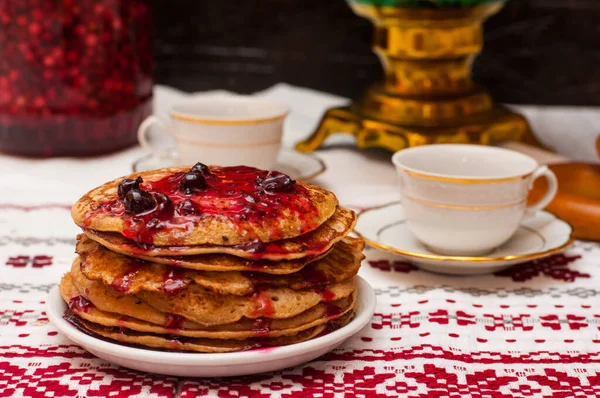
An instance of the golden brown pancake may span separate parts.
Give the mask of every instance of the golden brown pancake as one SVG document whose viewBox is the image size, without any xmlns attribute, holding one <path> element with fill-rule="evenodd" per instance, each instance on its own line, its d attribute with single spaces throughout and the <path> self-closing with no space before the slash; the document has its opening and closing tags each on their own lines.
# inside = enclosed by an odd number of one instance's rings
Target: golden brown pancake
<svg viewBox="0 0 600 398">
<path fill-rule="evenodd" d="M 159 311 L 178 315 L 202 325 L 208 326 L 233 323 L 244 317 L 252 319 L 264 317 L 274 319 L 282 319 L 294 317 L 324 301 L 333 301 L 350 296 L 356 289 L 354 278 L 338 284 L 330 285 L 321 291 L 311 290 L 294 290 L 286 288 L 266 288 L 250 296 L 219 295 L 197 286 L 193 285 L 171 296 L 152 292 L 139 292 L 137 296 Z"/>
<path fill-rule="evenodd" d="M 296 272 L 300 270 L 307 264 L 318 259 L 323 257 L 330 252 L 328 251 L 318 256 L 308 257 L 292 260 L 281 260 L 277 261 L 263 260 L 249 260 L 226 254 L 205 254 L 181 256 L 154 256 L 144 255 L 145 251 L 134 244 L 130 241 L 116 234 L 91 231 L 85 231 L 83 235 L 98 242 L 112 251 L 143 260 L 161 264 L 174 266 L 201 271 L 255 271 L 273 274 L 288 274 Z"/>
<path fill-rule="evenodd" d="M 67 283 L 61 291 L 64 300 L 71 305 L 71 310 L 80 317 L 88 321 L 105 326 L 114 327 L 122 327 L 140 332 L 158 334 L 164 334 L 200 338 L 229 339 L 245 339 L 255 337 L 276 337 L 293 334 L 328 322 L 345 314 L 354 308 L 356 293 L 349 297 L 329 303 L 322 303 L 295 317 L 281 320 L 272 320 L 263 318 L 256 320 L 244 319 L 232 324 L 216 326 L 202 329 L 186 329 L 180 328 L 176 318 L 168 325 L 157 325 L 134 318 L 111 312 L 102 311 L 80 296 L 78 290 L 68 291 Z"/>
<path fill-rule="evenodd" d="M 355 280 L 350 279 L 341 283 L 330 285 L 321 290 L 294 290 L 287 288 L 267 288 L 249 296 L 221 295 L 196 285 L 191 285 L 171 295 L 153 292 L 140 292 L 136 295 L 124 295 L 98 281 L 90 280 L 81 272 L 79 259 L 76 259 L 69 275 L 79 293 L 101 310 L 129 316 L 160 325 L 169 324 L 172 316 L 176 315 L 193 322 L 184 328 L 194 328 L 233 323 L 238 321 L 244 317 L 252 319 L 263 317 L 282 319 L 294 317 L 324 301 L 335 301 L 349 296 L 355 291 Z"/>
<path fill-rule="evenodd" d="M 117 313 L 123 316 L 127 316 L 137 318 L 156 325 L 169 325 L 176 322 L 186 329 L 202 329 L 203 326 L 191 321 L 177 318 L 172 314 L 161 313 L 135 296 L 129 296 L 123 295 L 103 286 L 100 282 L 87 280 L 81 272 L 73 272 L 78 265 L 77 259 L 71 272 L 67 273 L 61 281 L 60 287 L 61 295 L 65 298 L 76 299 L 80 296 L 92 303 L 98 309 L 104 311 Z"/>
<path fill-rule="evenodd" d="M 255 320 L 244 318 L 237 322 L 230 324 L 204 327 L 169 313 L 164 316 L 165 323 L 159 324 L 144 321 L 135 316 L 129 316 L 120 314 L 121 307 L 113 302 L 108 303 L 112 311 L 102 311 L 78 291 L 69 272 L 63 278 L 60 285 L 60 292 L 63 299 L 74 313 L 91 322 L 112 327 L 123 327 L 142 332 L 177 335 L 189 337 L 228 339 L 243 339 L 257 336 L 266 337 L 275 337 L 287 334 L 292 334 L 305 329 L 320 325 L 345 314 L 355 307 L 357 293 L 355 292 L 349 297 L 334 301 L 320 304 L 294 317 L 286 319 L 268 319 L 262 318 Z M 139 316 L 143 318 L 148 311 L 140 311 Z"/>
<path fill-rule="evenodd" d="M 93 335 L 98 335 L 122 343 L 171 351 L 184 351 L 210 353 L 219 353 L 248 350 L 253 348 L 288 345 L 312 339 L 317 336 L 325 330 L 325 326 L 321 325 L 300 332 L 294 335 L 271 338 L 255 338 L 243 340 L 226 340 L 158 335 L 138 332 L 118 327 L 109 327 L 93 323 L 73 315 L 67 319 L 79 328 Z"/>
<path fill-rule="evenodd" d="M 261 260 L 255 261 L 243 259 L 238 257 L 225 254 L 214 254 L 196 255 L 176 257 L 153 257 L 136 254 L 135 256 L 117 251 L 113 251 L 108 247 L 106 248 L 113 252 L 126 255 L 150 262 L 194 270 L 203 271 L 216 271 L 220 272 L 233 271 L 246 271 L 266 273 L 280 275 L 293 273 L 298 271 L 311 262 L 318 260 L 331 252 L 332 249 L 318 256 L 292 260 L 283 260 L 277 261 Z M 78 254 L 84 251 L 89 252 L 95 248 L 96 241 L 91 239 L 85 234 L 81 234 L 77 236 L 78 241 L 76 250 Z"/>
<path fill-rule="evenodd" d="M 81 259 L 81 271 L 89 279 L 100 281 L 124 294 L 135 294 L 141 291 L 171 293 L 185 288 L 193 283 L 220 294 L 247 295 L 253 293 L 258 285 L 266 285 L 272 287 L 285 287 L 298 290 L 338 283 L 351 278 L 357 273 L 364 256 L 362 252 L 365 244 L 362 240 L 347 238 L 337 243 L 329 255 L 306 266 L 298 272 L 290 275 L 273 275 L 251 272 L 228 271 L 224 272 L 188 270 L 145 261 L 126 256 L 110 251 L 82 234 L 76 250 Z M 231 257 L 243 264 L 246 260 Z"/>
<path fill-rule="evenodd" d="M 267 189 L 263 182 L 269 179 L 269 172 L 247 167 L 212 167 L 204 176 L 205 186 L 185 192 L 181 184 L 185 174 L 190 171 L 190 167 L 177 167 L 137 173 L 111 181 L 87 193 L 72 207 L 72 217 L 76 224 L 87 229 L 104 232 L 113 232 L 139 243 L 157 246 L 238 245 L 256 241 L 268 242 L 300 236 L 316 229 L 334 214 L 338 201 L 333 193 L 307 183 L 297 182 L 284 189 Z M 149 193 L 150 206 L 127 206 L 124 199 L 118 197 L 118 185 L 124 179 L 143 178 L 139 188 Z M 169 199 L 165 202 L 158 199 L 158 194 Z"/>
<path fill-rule="evenodd" d="M 203 245 L 183 246 L 141 246 L 131 239 L 126 239 L 121 234 L 84 229 L 86 235 L 112 251 L 135 257 L 172 265 L 191 265 L 195 263 L 185 262 L 187 256 L 218 253 L 231 255 L 252 260 L 268 260 L 273 261 L 292 260 L 321 255 L 326 252 L 349 233 L 356 223 L 356 214 L 352 211 L 338 206 L 337 210 L 333 216 L 315 230 L 299 237 L 269 243 L 253 242 L 248 244 L 232 246 Z M 176 256 L 174 261 L 168 257 Z"/>
</svg>

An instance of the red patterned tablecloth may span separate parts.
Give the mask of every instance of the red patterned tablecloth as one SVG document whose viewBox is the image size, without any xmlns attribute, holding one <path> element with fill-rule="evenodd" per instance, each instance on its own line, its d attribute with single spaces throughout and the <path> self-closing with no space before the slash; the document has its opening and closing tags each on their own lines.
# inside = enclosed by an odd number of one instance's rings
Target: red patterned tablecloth
<svg viewBox="0 0 600 398">
<path fill-rule="evenodd" d="M 360 273 L 376 289 L 378 301 L 375 315 L 367 327 L 336 350 L 305 365 L 272 373 L 229 379 L 187 379 L 145 374 L 118 367 L 97 358 L 60 335 L 48 321 L 44 306 L 47 292 L 71 265 L 77 228 L 70 222 L 69 205 L 25 205 L 0 205 L 0 397 L 24 396 L 29 397 L 96 396 L 126 397 L 133 396 L 173 397 L 212 396 L 229 397 L 252 396 L 320 396 L 324 397 L 357 396 L 459 397 L 600 396 L 600 245 L 580 241 L 565 253 L 520 265 L 494 275 L 473 277 L 449 277 L 421 271 L 387 253 L 370 248 Z"/>
</svg>

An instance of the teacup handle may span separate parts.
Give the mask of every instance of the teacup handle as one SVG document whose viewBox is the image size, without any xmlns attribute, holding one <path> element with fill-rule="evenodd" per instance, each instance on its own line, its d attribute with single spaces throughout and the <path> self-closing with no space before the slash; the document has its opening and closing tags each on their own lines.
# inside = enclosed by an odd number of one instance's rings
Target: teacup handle
<svg viewBox="0 0 600 398">
<path fill-rule="evenodd" d="M 166 135 L 170 135 L 169 128 L 167 124 L 162 120 L 154 115 L 150 115 L 141 123 L 139 127 L 137 132 L 138 140 L 141 146 L 146 149 L 150 150 L 152 152 L 160 155 L 164 155 L 168 153 L 168 149 L 166 148 L 160 149 L 152 145 L 151 140 L 149 140 L 147 134 L 152 126 L 159 126 L 163 130 Z"/>
<path fill-rule="evenodd" d="M 527 216 L 533 216 L 536 212 L 541 210 L 547 206 L 554 198 L 557 192 L 558 188 L 558 182 L 556 177 L 554 173 L 546 166 L 541 166 L 536 170 L 535 170 L 531 178 L 529 185 L 529 189 L 531 190 L 536 179 L 541 177 L 545 177 L 548 182 L 548 188 L 543 198 L 536 203 L 527 207 Z"/>
</svg>

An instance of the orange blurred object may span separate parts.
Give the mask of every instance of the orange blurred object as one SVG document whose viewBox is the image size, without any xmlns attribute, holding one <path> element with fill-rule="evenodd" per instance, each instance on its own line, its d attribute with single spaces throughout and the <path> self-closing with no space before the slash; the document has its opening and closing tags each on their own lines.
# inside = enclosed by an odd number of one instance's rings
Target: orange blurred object
<svg viewBox="0 0 600 398">
<path fill-rule="evenodd" d="M 580 239 L 600 241 L 600 165 L 587 163 L 569 163 L 550 164 L 548 167 L 556 174 L 559 184 L 559 191 L 553 201 L 545 208 L 571 224 L 574 228 L 574 236 Z M 547 188 L 547 181 L 541 178 L 536 180 L 528 198 L 529 204 L 534 203 L 542 198 Z M 600 155 L 600 136 L 596 144 Z"/>
</svg>

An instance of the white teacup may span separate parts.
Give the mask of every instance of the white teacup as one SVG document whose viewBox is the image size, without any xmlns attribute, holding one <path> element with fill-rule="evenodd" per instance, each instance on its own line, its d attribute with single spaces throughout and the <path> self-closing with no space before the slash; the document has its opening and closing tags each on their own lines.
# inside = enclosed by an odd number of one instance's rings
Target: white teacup
<svg viewBox="0 0 600 398">
<path fill-rule="evenodd" d="M 138 139 L 141 145 L 159 155 L 164 154 L 165 148 L 152 143 L 148 133 L 151 126 L 160 126 L 163 131 L 174 138 L 179 162 L 183 164 L 193 164 L 197 162 L 224 166 L 243 165 L 252 166 L 263 169 L 271 169 L 276 163 L 281 146 L 284 120 L 289 111 L 289 107 L 276 102 L 250 97 L 239 96 L 194 100 L 188 103 L 174 106 L 170 114 L 172 121 L 170 126 L 156 116 L 151 116 L 142 122 L 138 130 Z"/>
<path fill-rule="evenodd" d="M 409 148 L 395 153 L 392 159 L 399 176 L 403 206 L 406 210 L 408 227 L 415 236 L 433 251 L 446 255 L 473 256 L 485 254 L 504 243 L 515 233 L 523 219 L 544 208 L 554 197 L 557 191 L 557 181 L 555 175 L 545 166 L 541 166 L 531 157 L 505 149 L 474 145 L 443 144 Z M 534 180 L 542 176 L 547 177 L 549 189 L 544 198 L 534 205 L 528 207 L 526 201 Z"/>
</svg>

